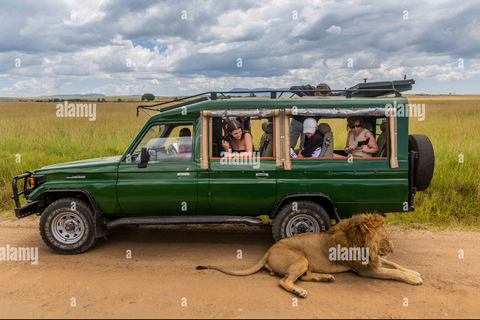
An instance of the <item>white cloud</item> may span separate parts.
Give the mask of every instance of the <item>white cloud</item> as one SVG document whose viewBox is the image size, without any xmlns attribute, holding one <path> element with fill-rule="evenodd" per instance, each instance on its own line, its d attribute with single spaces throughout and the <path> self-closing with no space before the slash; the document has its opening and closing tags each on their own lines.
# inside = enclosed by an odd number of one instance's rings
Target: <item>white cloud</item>
<svg viewBox="0 0 480 320">
<path fill-rule="evenodd" d="M 140 94 L 147 90 L 160 94 L 191 93 L 210 90 L 226 90 L 236 87 L 289 87 L 293 85 L 327 81 L 337 87 L 350 86 L 368 77 L 369 81 L 403 78 L 403 74 L 434 83 L 474 79 L 480 72 L 480 35 L 477 31 L 480 23 L 480 10 L 473 0 L 457 3 L 428 1 L 388 4 L 378 0 L 371 2 L 348 0 L 340 2 L 310 1 L 244 1 L 240 2 L 182 1 L 156 3 L 148 1 L 135 3 L 113 0 L 100 2 L 67 0 L 62 2 L 31 2 L 28 8 L 21 9 L 12 1 L 6 1 L 0 18 L 0 72 L 2 79 L 11 78 L 2 89 L 2 94 L 23 95 L 61 93 L 65 90 L 95 91 L 107 94 Z M 465 69 L 458 68 L 458 59 L 465 59 Z M 134 43 L 152 43 L 152 47 L 145 48 Z M 21 59 L 21 68 L 15 68 L 15 59 Z M 237 58 L 242 58 L 243 67 L 237 68 Z M 188 19 L 182 19 L 182 10 L 187 12 Z M 408 20 L 403 19 L 405 10 L 409 10 Z"/>
<path fill-rule="evenodd" d="M 340 35 L 342 32 L 342 31 L 341 27 L 333 25 L 331 27 L 326 30 L 326 32 L 332 34 L 336 35 Z"/>
<path fill-rule="evenodd" d="M 21 81 L 16 82 L 13 86 L 13 89 L 20 91 L 28 90 L 39 91 L 45 91 L 49 92 L 53 90 L 53 79 L 47 78 L 43 77 L 45 78 L 34 78 L 29 80 Z"/>
</svg>

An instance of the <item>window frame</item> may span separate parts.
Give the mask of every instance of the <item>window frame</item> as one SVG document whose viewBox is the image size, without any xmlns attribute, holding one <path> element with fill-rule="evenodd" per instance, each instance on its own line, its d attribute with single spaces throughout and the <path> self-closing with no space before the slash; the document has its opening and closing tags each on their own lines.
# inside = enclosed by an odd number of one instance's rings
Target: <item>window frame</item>
<svg viewBox="0 0 480 320">
<path fill-rule="evenodd" d="M 208 159 L 211 160 L 221 160 L 224 158 L 222 157 L 214 157 L 213 154 L 213 120 L 214 116 L 208 116 L 208 130 L 209 134 L 208 139 Z M 278 117 L 273 116 L 273 120 L 272 122 L 273 126 L 272 135 L 272 142 L 271 142 L 273 150 L 272 157 L 259 157 L 260 160 L 277 160 L 276 153 L 275 133 L 276 127 L 276 120 L 274 120 Z M 224 117 L 215 116 L 215 118 L 222 118 L 222 121 Z M 220 125 L 220 130 L 222 130 L 222 137 L 223 135 L 223 129 Z M 260 118 L 257 120 L 264 119 L 268 119 L 266 118 Z M 262 133 L 262 137 L 263 135 L 265 133 Z M 258 119 L 254 119 L 254 121 L 256 120 Z M 256 150 L 253 151 L 256 152 Z"/>
<path fill-rule="evenodd" d="M 151 129 L 156 126 L 165 126 L 164 130 L 158 138 L 165 138 L 165 133 L 166 135 L 167 131 L 170 135 L 174 129 L 179 126 L 191 126 L 191 132 L 192 146 L 191 155 L 189 159 L 183 160 L 164 160 L 148 161 L 149 164 L 172 162 L 170 163 L 189 161 L 194 161 L 195 147 L 194 138 L 195 132 L 195 125 L 194 121 L 169 121 L 167 122 L 155 122 L 148 126 L 145 130 L 143 134 L 138 138 L 138 142 L 131 148 L 132 152 L 131 157 L 133 157 L 133 154 Z M 127 157 L 121 162 L 132 163 L 138 164 L 138 162 L 132 160 L 131 162 L 126 161 Z"/>
<path fill-rule="evenodd" d="M 343 156 L 347 158 L 329 157 L 317 157 L 295 158 L 291 158 L 291 161 L 318 160 L 335 160 L 344 161 L 349 159 L 358 160 L 390 160 L 390 139 L 389 135 L 390 127 L 389 123 L 390 119 L 389 117 L 375 117 L 375 120 L 380 119 L 386 119 L 386 141 L 385 148 L 387 152 L 385 157 L 361 157 L 351 156 L 353 157 Z M 322 118 L 325 119 L 342 119 L 346 120 L 348 118 L 342 117 L 336 117 L 334 118 Z M 292 115 L 288 115 L 290 126 L 291 124 Z M 338 151 L 343 151 L 343 149 L 333 149 L 333 152 Z M 317 124 L 321 123 L 322 119 L 321 118 Z M 376 137 L 376 133 L 371 133 Z M 361 117 L 369 117 L 367 116 L 358 116 Z M 374 127 L 377 127 L 376 123 Z M 377 140 L 377 137 L 374 138 Z M 348 136 L 348 130 L 347 133 Z"/>
</svg>

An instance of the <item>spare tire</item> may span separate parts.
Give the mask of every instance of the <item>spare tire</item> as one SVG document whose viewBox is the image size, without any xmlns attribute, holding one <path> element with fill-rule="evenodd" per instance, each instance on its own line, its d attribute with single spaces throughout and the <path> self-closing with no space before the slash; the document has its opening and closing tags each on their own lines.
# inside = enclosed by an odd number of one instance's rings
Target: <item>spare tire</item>
<svg viewBox="0 0 480 320">
<path fill-rule="evenodd" d="M 426 135 L 417 134 L 409 135 L 409 151 L 414 151 L 418 152 L 418 158 L 413 169 L 413 185 L 418 191 L 422 191 L 426 190 L 429 186 L 433 177 L 434 171 L 435 160 L 434 151 L 432 144 L 430 140 Z"/>
</svg>

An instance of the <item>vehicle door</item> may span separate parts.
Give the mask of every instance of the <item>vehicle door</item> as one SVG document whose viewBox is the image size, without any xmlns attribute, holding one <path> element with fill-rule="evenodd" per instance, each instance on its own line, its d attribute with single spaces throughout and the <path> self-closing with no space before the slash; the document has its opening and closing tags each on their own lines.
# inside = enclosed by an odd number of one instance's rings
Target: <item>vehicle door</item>
<svg viewBox="0 0 480 320">
<path fill-rule="evenodd" d="M 192 215 L 196 213 L 198 199 L 197 174 L 196 163 L 193 158 L 194 150 L 193 139 L 194 127 L 193 122 L 173 122 L 171 123 L 153 124 L 146 129 L 143 137 L 135 148 L 131 155 L 127 155 L 126 159 L 120 163 L 118 171 L 117 194 L 118 202 L 125 215 Z M 141 148 L 148 148 L 149 160 L 145 168 L 139 168 Z"/>
<path fill-rule="evenodd" d="M 209 193 L 210 215 L 229 215 L 248 216 L 269 215 L 276 200 L 276 187 L 277 177 L 275 153 L 269 157 L 259 157 L 258 149 L 252 156 L 238 159 L 230 159 L 222 158 L 221 154 L 214 154 L 210 152 L 209 166 L 208 170 L 209 174 Z M 258 148 L 258 143 L 255 139 L 257 135 L 259 141 L 262 134 L 261 129 L 261 122 L 268 121 L 264 119 L 256 123 L 252 121 L 253 125 L 251 129 L 254 137 L 254 150 Z M 212 126 L 212 118 L 210 118 L 210 132 L 217 130 L 222 130 L 220 126 Z M 213 132 L 210 136 L 223 136 L 222 132 Z M 210 138 L 210 148 L 212 145 L 212 138 Z M 217 146 L 221 143 L 217 141 Z"/>
</svg>

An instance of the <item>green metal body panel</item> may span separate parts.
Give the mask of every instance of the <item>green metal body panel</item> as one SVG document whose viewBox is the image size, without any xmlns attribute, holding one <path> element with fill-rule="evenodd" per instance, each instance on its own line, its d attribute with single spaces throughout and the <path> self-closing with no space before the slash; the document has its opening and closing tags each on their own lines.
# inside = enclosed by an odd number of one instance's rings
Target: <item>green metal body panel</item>
<svg viewBox="0 0 480 320">
<path fill-rule="evenodd" d="M 197 207 L 197 171 L 195 161 L 182 161 L 180 162 L 150 162 L 146 168 L 138 168 L 137 163 L 121 163 L 118 172 L 118 181 L 117 188 L 118 202 L 124 214 L 128 216 L 145 215 L 195 215 Z M 190 175 L 180 177 L 176 175 L 179 173 L 184 173 Z"/>
<path fill-rule="evenodd" d="M 45 175 L 46 182 L 32 192 L 28 198 L 34 199 L 46 190 L 61 188 L 84 189 L 89 191 L 104 214 L 114 216 L 158 215 L 232 215 L 250 216 L 269 215 L 283 197 L 290 194 L 305 193 L 321 193 L 329 196 L 334 202 L 341 217 L 345 218 L 359 212 L 388 212 L 403 211 L 404 203 L 408 201 L 408 117 L 397 118 L 398 138 L 398 168 L 390 168 L 389 161 L 384 159 L 365 160 L 356 158 L 351 164 L 345 160 L 292 160 L 292 170 L 276 167 L 275 160 L 261 160 L 258 168 L 248 165 L 223 165 L 220 160 L 209 160 L 209 170 L 200 170 L 200 111 L 220 109 L 276 109 L 293 108 L 384 108 L 396 101 L 397 105 L 409 103 L 405 97 L 385 98 L 341 98 L 331 97 L 324 99 L 320 98 L 288 99 L 237 99 L 211 100 L 156 114 L 148 120 L 122 156 L 64 163 L 35 170 L 34 174 Z M 150 127 L 154 125 L 179 122 L 193 124 L 193 140 L 192 159 L 188 161 L 148 163 L 147 168 L 138 168 L 137 163 L 127 163 L 127 155 L 131 154 Z M 85 179 L 66 179 L 72 176 L 85 176 Z M 189 173 L 189 176 L 178 176 L 178 173 Z"/>
<path fill-rule="evenodd" d="M 351 164 L 346 161 L 330 160 L 292 160 L 292 170 L 277 169 L 277 184 L 278 196 L 297 193 L 322 193 L 330 196 L 336 205 L 341 218 L 348 217 L 355 213 L 377 211 L 384 212 L 402 211 L 403 202 L 408 200 L 408 161 L 399 162 L 401 168 L 391 169 L 387 160 L 359 160 L 355 159 Z"/>
<path fill-rule="evenodd" d="M 275 160 L 261 160 L 258 168 L 254 168 L 254 166 L 245 164 L 241 165 L 226 165 L 221 163 L 221 160 L 211 160 L 209 174 L 209 191 L 211 199 L 210 204 L 210 214 L 215 215 L 231 215 L 248 216 L 269 215 L 276 201 L 277 189 L 276 178 L 277 174 Z M 257 173 L 265 175 L 257 177 Z"/>
<path fill-rule="evenodd" d="M 117 170 L 120 156 L 115 157 L 94 159 L 71 162 L 44 167 L 33 172 L 36 174 L 45 176 L 46 182 L 34 190 L 29 196 L 30 199 L 34 199 L 39 195 L 46 190 L 55 189 L 86 189 L 92 194 L 99 208 L 102 212 L 114 215 L 122 213 L 116 198 Z M 74 176 L 84 176 L 86 179 L 68 179 L 66 178 Z"/>
</svg>

